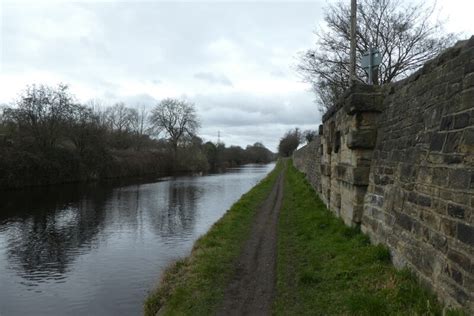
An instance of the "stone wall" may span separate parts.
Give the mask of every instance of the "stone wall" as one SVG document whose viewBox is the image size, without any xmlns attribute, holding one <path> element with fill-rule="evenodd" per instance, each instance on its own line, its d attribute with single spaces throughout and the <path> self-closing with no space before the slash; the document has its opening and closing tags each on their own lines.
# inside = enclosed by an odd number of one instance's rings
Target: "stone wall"
<svg viewBox="0 0 474 316">
<path fill-rule="evenodd" d="M 336 107 L 324 116 L 319 138 L 294 154 L 295 165 L 308 175 L 309 180 L 329 209 L 339 216 L 349 225 L 360 225 L 362 230 L 369 235 L 374 243 L 384 243 L 390 248 L 395 266 L 408 266 L 449 305 L 463 306 L 474 313 L 474 37 L 449 49 L 407 79 L 383 88 L 356 85 L 347 92 Z"/>
<path fill-rule="evenodd" d="M 308 180 L 316 191 L 321 192 L 320 171 L 320 154 L 319 156 L 320 138 L 315 136 L 315 139 L 311 142 L 305 146 L 294 152 L 293 157 L 293 163 L 300 171 L 304 172 Z"/>
</svg>

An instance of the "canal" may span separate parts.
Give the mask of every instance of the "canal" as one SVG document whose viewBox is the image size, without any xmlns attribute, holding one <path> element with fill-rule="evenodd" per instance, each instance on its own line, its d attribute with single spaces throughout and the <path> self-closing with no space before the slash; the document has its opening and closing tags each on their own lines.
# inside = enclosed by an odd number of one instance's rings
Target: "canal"
<svg viewBox="0 0 474 316">
<path fill-rule="evenodd" d="M 264 177 L 275 165 L 264 165 L 248 165 L 230 170 L 226 173 L 202 176 L 187 176 L 157 179 L 130 183 L 99 183 L 84 185 L 65 185 L 4 192 L 0 193 L 0 315 L 141 315 L 142 304 L 149 291 L 155 286 L 160 274 L 169 263 L 189 253 L 195 240 L 209 229 L 239 197 Z"/>
</svg>

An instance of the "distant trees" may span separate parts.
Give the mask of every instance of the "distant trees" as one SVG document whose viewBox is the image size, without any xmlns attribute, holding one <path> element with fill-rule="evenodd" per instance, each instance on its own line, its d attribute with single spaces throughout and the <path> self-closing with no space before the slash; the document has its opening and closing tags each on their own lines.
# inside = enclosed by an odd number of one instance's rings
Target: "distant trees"
<svg viewBox="0 0 474 316">
<path fill-rule="evenodd" d="M 217 170 L 249 163 L 268 163 L 276 159 L 275 154 L 273 153 L 262 144 L 258 142 L 252 145 L 248 145 L 245 149 L 239 146 L 233 146 L 227 147 L 222 143 L 215 144 L 211 142 L 206 142 L 203 147 L 211 170 Z"/>
<path fill-rule="evenodd" d="M 169 141 L 172 146 L 176 159 L 178 151 L 178 146 L 181 141 L 187 137 L 191 137 L 195 135 L 200 125 L 195 110 L 194 104 L 181 100 L 168 98 L 163 100 L 155 106 L 151 112 L 149 120 L 152 127 L 157 133 L 164 131 L 168 136 Z"/>
<path fill-rule="evenodd" d="M 263 163 L 273 160 L 273 154 L 259 142 L 244 149 L 237 146 L 226 147 L 223 143 L 215 144 L 211 142 L 203 143 L 202 139 L 196 135 L 199 123 L 194 105 L 181 100 L 167 99 L 161 101 L 149 114 L 144 106 L 130 107 L 120 102 L 107 107 L 101 101 L 95 100 L 83 105 L 76 101 L 66 85 L 61 84 L 55 87 L 40 85 L 29 86 L 12 105 L 0 105 L 0 187 L 16 187 L 35 184 L 45 184 L 124 176 L 142 175 L 157 172 L 222 170 L 229 167 L 247 163 Z"/>
<path fill-rule="evenodd" d="M 295 128 L 286 132 L 282 138 L 280 140 L 278 148 L 279 155 L 283 157 L 288 157 L 292 155 L 293 153 L 298 147 L 302 140 L 302 134 L 299 128 Z"/>
<path fill-rule="evenodd" d="M 422 2 L 414 3 L 392 0 L 359 0 L 357 10 L 358 27 L 356 32 L 357 40 L 357 56 L 359 61 L 363 52 L 368 51 L 369 47 L 378 47 L 382 57 L 382 62 L 375 73 L 375 84 L 384 84 L 407 76 L 437 54 L 443 49 L 453 43 L 455 36 L 443 32 L 443 23 L 433 18 L 434 7 Z M 312 84 L 320 109 L 324 111 L 333 105 L 349 84 L 350 21 L 350 1 L 340 1 L 330 4 L 326 10 L 324 18 L 327 28 L 315 31 L 317 39 L 316 47 L 301 54 L 298 70 L 305 80 Z M 363 82 L 366 75 L 363 69 L 359 66 L 356 71 L 358 80 Z"/>
<path fill-rule="evenodd" d="M 314 130 L 305 130 L 303 133 L 303 138 L 305 139 L 306 143 L 310 143 L 313 139 L 314 140 L 317 135 L 317 132 Z"/>
</svg>

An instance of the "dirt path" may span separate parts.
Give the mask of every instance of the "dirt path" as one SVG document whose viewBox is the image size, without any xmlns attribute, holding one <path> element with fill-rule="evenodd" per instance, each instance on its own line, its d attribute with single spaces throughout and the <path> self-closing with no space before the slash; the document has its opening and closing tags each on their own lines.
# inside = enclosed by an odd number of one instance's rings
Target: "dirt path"
<svg viewBox="0 0 474 316">
<path fill-rule="evenodd" d="M 273 299 L 275 295 L 276 269 L 277 229 L 279 211 L 282 203 L 284 180 L 284 171 L 282 171 L 279 176 L 271 192 L 258 211 L 249 236 L 239 257 L 237 263 L 237 273 L 226 290 L 224 300 L 222 305 L 216 315 L 271 315 Z"/>
</svg>

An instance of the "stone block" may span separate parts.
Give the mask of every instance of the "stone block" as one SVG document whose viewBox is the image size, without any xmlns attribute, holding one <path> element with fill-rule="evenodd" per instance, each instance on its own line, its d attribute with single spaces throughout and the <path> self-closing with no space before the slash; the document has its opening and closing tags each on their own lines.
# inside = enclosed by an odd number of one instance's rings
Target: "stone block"
<svg viewBox="0 0 474 316">
<path fill-rule="evenodd" d="M 455 263 L 460 267 L 466 271 L 469 272 L 471 271 L 471 259 L 466 255 L 460 252 L 453 249 L 449 249 L 447 253 L 447 255 L 448 259 Z"/>
<path fill-rule="evenodd" d="M 432 180 L 432 174 L 433 172 L 431 168 L 425 167 L 420 167 L 418 168 L 417 181 L 418 183 L 427 184 L 431 184 Z"/>
<path fill-rule="evenodd" d="M 465 224 L 461 222 L 460 222 L 458 223 L 457 224 L 457 238 L 462 242 L 472 247 L 474 247 L 474 227 Z"/>
<path fill-rule="evenodd" d="M 450 169 L 449 172 L 449 184 L 450 188 L 455 189 L 469 189 L 470 185 L 471 178 L 471 174 L 465 169 Z"/>
<path fill-rule="evenodd" d="M 411 231 L 415 222 L 414 219 L 407 215 L 403 213 L 397 213 L 396 216 L 396 224 L 402 228 L 408 231 Z"/>
<path fill-rule="evenodd" d="M 464 207 L 450 203 L 448 203 L 448 207 L 447 209 L 448 215 L 455 218 L 464 219 L 465 217 L 465 213 L 466 211 Z"/>
<path fill-rule="evenodd" d="M 454 117 L 454 121 L 453 128 L 455 129 L 459 129 L 464 128 L 468 126 L 470 121 L 470 113 L 468 112 L 464 113 L 462 113 L 455 116 Z M 474 100 L 473 101 L 474 103 Z"/>
<path fill-rule="evenodd" d="M 435 214 L 430 210 L 425 210 L 420 212 L 420 220 L 428 226 L 434 229 L 435 229 L 439 230 L 440 222 L 439 216 L 438 216 Z"/>
<path fill-rule="evenodd" d="M 407 182 L 414 182 L 415 178 L 415 166 L 409 163 L 405 163 L 401 165 L 400 170 L 400 181 Z"/>
<path fill-rule="evenodd" d="M 382 112 L 383 101 L 384 97 L 382 93 L 376 92 L 367 93 L 361 92 L 356 92 L 348 95 L 345 99 L 344 105 L 344 109 L 348 115 L 352 115 L 359 112 Z"/>
<path fill-rule="evenodd" d="M 471 87 L 471 88 L 464 90 L 461 94 L 460 110 L 472 108 L 474 103 L 474 87 Z"/>
<path fill-rule="evenodd" d="M 446 154 L 448 155 L 443 155 L 443 160 L 445 164 L 459 164 L 463 162 L 464 158 L 464 156 L 460 154 Z"/>
<path fill-rule="evenodd" d="M 457 132 L 451 132 L 447 133 L 446 140 L 443 148 L 443 152 L 445 153 L 449 153 L 458 152 L 459 150 L 459 146 L 461 141 L 462 133 L 461 131 Z"/>
<path fill-rule="evenodd" d="M 433 151 L 441 151 L 445 142 L 446 138 L 446 133 L 433 133 L 431 137 L 430 146 L 430 150 Z"/>
<path fill-rule="evenodd" d="M 431 197 L 423 195 L 418 195 L 417 202 L 418 205 L 425 207 L 431 207 Z"/>
<path fill-rule="evenodd" d="M 375 129 L 365 129 L 363 130 L 353 130 L 348 133 L 347 138 L 347 144 L 348 148 L 353 149 L 361 148 L 362 149 L 371 149 L 375 147 L 377 132 Z"/>
<path fill-rule="evenodd" d="M 458 284 L 462 286 L 463 284 L 463 276 L 461 272 L 454 267 L 452 266 L 450 266 L 449 269 L 450 275 L 453 280 Z"/>
<path fill-rule="evenodd" d="M 429 230 L 429 243 L 436 249 L 444 253 L 446 253 L 448 248 L 447 242 L 447 238 L 441 234 L 435 231 L 431 230 Z"/>
<path fill-rule="evenodd" d="M 369 181 L 370 167 L 357 167 L 353 169 L 353 184 L 356 185 L 362 186 L 370 184 L 369 183 Z"/>
<path fill-rule="evenodd" d="M 457 224 L 455 221 L 445 218 L 444 217 L 441 221 L 441 230 L 444 234 L 448 236 L 455 237 L 457 233 Z"/>
<path fill-rule="evenodd" d="M 464 145 L 463 150 L 464 148 L 463 152 L 467 152 L 470 153 L 474 152 L 474 134 L 474 129 L 466 129 L 464 132 L 463 138 L 462 145 Z M 472 150 L 473 150 L 473 151 L 469 151 Z"/>
<path fill-rule="evenodd" d="M 446 116 L 444 117 L 443 117 L 440 123 L 440 130 L 442 131 L 446 131 L 452 129 L 453 124 L 454 120 L 453 121 L 453 116 Z"/>
<path fill-rule="evenodd" d="M 466 89 L 474 86 L 474 72 L 471 72 L 464 77 L 463 82 L 463 89 Z"/>
</svg>

